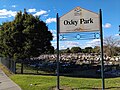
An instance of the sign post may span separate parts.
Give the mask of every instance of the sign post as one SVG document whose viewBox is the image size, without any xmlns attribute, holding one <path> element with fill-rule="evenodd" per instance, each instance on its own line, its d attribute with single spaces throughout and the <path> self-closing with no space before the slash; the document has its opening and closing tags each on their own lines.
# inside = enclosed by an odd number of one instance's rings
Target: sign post
<svg viewBox="0 0 120 90">
<path fill-rule="evenodd" d="M 93 12 L 82 8 L 80 7 L 76 7 L 76 8 L 72 10 L 66 14 L 65 14 L 59 18 L 58 14 L 58 12 L 56 17 L 57 19 L 57 90 L 61 89 L 60 88 L 59 81 L 60 83 L 59 78 L 59 33 L 67 33 L 82 32 L 93 32 L 100 31 L 101 47 L 101 69 L 102 85 L 102 90 L 104 90 L 105 87 L 104 82 L 104 65 L 103 50 L 103 39 L 102 24 L 102 13 L 101 8 L 99 14 Z"/>
<path fill-rule="evenodd" d="M 57 88 L 56 86 L 57 90 L 61 89 L 60 88 L 59 81 L 60 83 L 59 78 L 59 17 L 58 12 L 56 17 L 57 21 L 57 72 L 56 70 L 57 76 Z"/>
<path fill-rule="evenodd" d="M 101 45 L 101 49 L 100 47 L 101 51 L 101 71 L 102 83 L 102 90 L 106 89 L 105 88 L 104 79 L 104 64 L 103 51 L 103 38 L 102 25 L 102 13 L 101 8 L 99 12 L 101 13 L 99 13 L 100 15 L 100 33 Z"/>
</svg>

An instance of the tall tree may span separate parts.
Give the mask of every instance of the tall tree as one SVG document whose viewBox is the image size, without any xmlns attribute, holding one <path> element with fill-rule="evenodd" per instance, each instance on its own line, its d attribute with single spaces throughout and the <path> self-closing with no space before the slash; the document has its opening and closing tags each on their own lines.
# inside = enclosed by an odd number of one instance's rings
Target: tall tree
<svg viewBox="0 0 120 90">
<path fill-rule="evenodd" d="M 110 37 L 106 37 L 104 40 L 104 45 L 105 49 L 104 47 L 104 51 L 108 56 L 112 56 L 116 55 L 116 46 L 117 48 L 120 44 L 120 40 L 119 39 L 112 36 L 108 36 Z"/>
<path fill-rule="evenodd" d="M 6 22 L 2 24 L 0 32 L 0 51 L 1 55 L 7 57 L 12 58 L 16 60 L 19 59 L 23 59 L 27 58 L 36 57 L 45 52 L 50 50 L 52 48 L 51 43 L 52 38 L 53 40 L 52 34 L 48 29 L 47 25 L 43 21 L 38 18 L 40 17 L 35 17 L 32 15 L 27 13 L 25 9 L 23 15 L 21 11 L 17 13 L 14 20 L 10 22 Z"/>
</svg>

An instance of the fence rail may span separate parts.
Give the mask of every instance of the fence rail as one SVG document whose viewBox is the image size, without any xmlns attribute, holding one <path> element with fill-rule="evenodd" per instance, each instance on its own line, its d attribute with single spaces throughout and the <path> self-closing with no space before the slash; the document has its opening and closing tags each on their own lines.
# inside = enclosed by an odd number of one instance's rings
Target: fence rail
<svg viewBox="0 0 120 90">
<path fill-rule="evenodd" d="M 16 65 L 15 61 L 9 58 L 1 57 L 0 58 L 0 63 L 1 63 L 8 68 L 11 72 L 15 73 L 16 71 Z"/>
</svg>

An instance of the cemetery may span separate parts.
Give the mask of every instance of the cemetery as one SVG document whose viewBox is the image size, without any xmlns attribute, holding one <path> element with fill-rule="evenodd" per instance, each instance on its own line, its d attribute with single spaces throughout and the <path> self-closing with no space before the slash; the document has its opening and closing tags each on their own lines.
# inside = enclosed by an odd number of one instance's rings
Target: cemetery
<svg viewBox="0 0 120 90">
<path fill-rule="evenodd" d="M 92 53 L 91 54 L 85 53 L 87 54 L 79 53 L 74 54 L 70 53 L 65 53 L 67 54 L 60 54 L 60 75 L 65 75 L 79 77 L 101 77 L 101 66 L 100 55 Z M 33 74 L 48 74 L 56 75 L 57 61 L 56 62 L 57 55 L 55 54 L 44 54 L 46 55 L 41 55 L 38 57 L 24 60 L 24 74 L 28 73 L 28 74 L 32 73 Z M 120 75 L 120 57 L 118 56 L 112 58 L 110 57 L 104 57 L 104 63 L 105 69 L 104 67 L 105 76 L 108 77 L 119 77 Z M 21 67 L 19 65 L 21 64 L 19 63 L 17 64 L 16 65 L 16 73 L 21 73 L 20 71 Z M 34 69 L 34 73 L 33 71 Z M 20 67 L 17 67 L 18 66 Z M 27 72 L 28 71 L 30 72 Z M 91 73 L 92 72 L 94 73 Z"/>
</svg>

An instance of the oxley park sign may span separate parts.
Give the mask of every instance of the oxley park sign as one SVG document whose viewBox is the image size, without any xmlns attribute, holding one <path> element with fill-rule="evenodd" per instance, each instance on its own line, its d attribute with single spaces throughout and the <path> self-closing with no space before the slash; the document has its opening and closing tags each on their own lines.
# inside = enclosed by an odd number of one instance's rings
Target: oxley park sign
<svg viewBox="0 0 120 90">
<path fill-rule="evenodd" d="M 80 7 L 76 7 L 76 8 L 67 13 L 60 17 L 59 16 L 57 12 L 57 18 L 56 16 L 57 22 L 57 90 L 61 89 L 60 88 L 59 85 L 60 87 L 59 82 L 59 33 L 67 33 L 82 32 L 94 32 L 99 31 L 100 33 L 100 38 L 101 44 L 100 48 L 101 54 L 100 52 L 101 56 L 101 70 L 102 86 L 102 90 L 104 90 L 105 86 L 104 79 L 104 65 L 103 50 L 103 39 L 102 24 L 102 12 L 100 8 L 99 14 L 97 13 L 95 13 L 91 11 L 84 9 Z"/>
<path fill-rule="evenodd" d="M 72 10 L 66 14 L 60 17 L 59 21 L 60 23 L 60 27 L 59 29 L 60 33 L 64 33 L 75 32 L 84 32 L 88 31 L 87 32 L 91 31 L 95 31 L 100 30 L 100 29 L 99 25 L 100 27 L 99 20 L 100 22 L 99 18 L 99 14 L 91 12 L 91 11 L 83 9 L 84 8 L 77 7 L 76 8 Z"/>
</svg>

